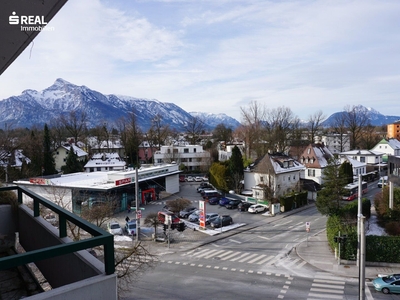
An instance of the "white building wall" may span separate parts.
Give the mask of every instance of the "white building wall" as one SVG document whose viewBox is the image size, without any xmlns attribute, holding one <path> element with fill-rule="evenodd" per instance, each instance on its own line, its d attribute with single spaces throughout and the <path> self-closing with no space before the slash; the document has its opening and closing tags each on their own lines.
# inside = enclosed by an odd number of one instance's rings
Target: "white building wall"
<svg viewBox="0 0 400 300">
<path fill-rule="evenodd" d="M 166 188 L 166 192 L 171 194 L 178 193 L 179 191 L 179 174 L 175 174 L 175 175 L 168 176 L 165 178 Z"/>
</svg>

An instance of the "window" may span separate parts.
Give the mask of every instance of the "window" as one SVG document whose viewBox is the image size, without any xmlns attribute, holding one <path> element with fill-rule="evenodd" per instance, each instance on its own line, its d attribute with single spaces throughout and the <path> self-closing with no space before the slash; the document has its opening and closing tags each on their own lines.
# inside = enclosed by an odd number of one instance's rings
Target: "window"
<svg viewBox="0 0 400 300">
<path fill-rule="evenodd" d="M 184 148 L 184 153 L 189 153 L 189 149 L 188 148 Z"/>
<path fill-rule="evenodd" d="M 265 181 L 264 180 L 263 176 L 261 176 L 260 179 L 261 182 Z"/>
<path fill-rule="evenodd" d="M 196 148 L 193 149 L 194 151 L 195 154 L 197 149 Z"/>
<path fill-rule="evenodd" d="M 97 171 L 101 171 L 101 167 L 97 167 Z"/>
<path fill-rule="evenodd" d="M 365 157 L 360 157 L 360 162 L 365 162 Z"/>
<path fill-rule="evenodd" d="M 288 177 L 288 181 L 290 181 L 291 177 L 289 175 Z"/>
</svg>

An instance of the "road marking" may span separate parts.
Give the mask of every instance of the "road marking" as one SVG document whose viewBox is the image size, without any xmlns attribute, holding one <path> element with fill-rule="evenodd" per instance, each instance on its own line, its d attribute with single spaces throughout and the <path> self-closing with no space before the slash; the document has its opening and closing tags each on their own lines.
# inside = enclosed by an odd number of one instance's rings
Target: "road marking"
<svg viewBox="0 0 400 300">
<path fill-rule="evenodd" d="M 247 262 L 249 263 L 253 263 L 259 260 L 264 258 L 266 255 L 261 255 Z"/>
<path fill-rule="evenodd" d="M 235 243 L 241 244 L 242 242 L 231 239 L 228 240 Z"/>
<path fill-rule="evenodd" d="M 270 256 L 257 263 L 258 264 L 262 264 L 270 260 L 276 256 L 271 255 L 273 256 Z"/>
<path fill-rule="evenodd" d="M 324 292 L 338 294 L 343 294 L 344 292 L 345 291 L 338 290 L 328 289 L 312 288 L 309 290 L 312 292 Z"/>
<path fill-rule="evenodd" d="M 295 267 L 298 269 L 301 268 L 303 266 L 308 262 L 306 261 L 304 261 Z"/>
<path fill-rule="evenodd" d="M 222 260 L 227 260 L 234 256 L 238 255 L 240 252 L 235 252 L 233 253 L 228 255 L 223 257 L 223 258 L 220 259 Z"/>
<path fill-rule="evenodd" d="M 316 297 L 318 299 L 328 299 L 326 298 L 333 299 L 343 299 L 343 297 L 338 295 L 321 294 L 311 293 L 310 294 L 309 292 L 308 297 Z M 314 299 L 312 298 L 306 298 L 309 299 Z"/>
<path fill-rule="evenodd" d="M 251 255 L 250 255 L 238 261 L 239 262 L 244 262 L 250 259 L 250 258 L 254 258 L 252 257 L 259 255 L 256 253 Z"/>
<path fill-rule="evenodd" d="M 210 250 L 206 249 L 208 250 L 203 252 L 205 253 L 201 253 L 200 255 L 193 255 L 196 256 L 198 258 L 204 257 L 209 255 L 215 252 L 220 252 L 216 249 L 214 250 Z"/>
<path fill-rule="evenodd" d="M 331 288 L 344 289 L 344 286 L 336 286 L 325 284 L 313 283 L 312 286 L 316 287 L 320 287 Z"/>
<path fill-rule="evenodd" d="M 230 254 L 234 251 L 227 251 L 223 250 L 223 252 L 224 256 L 216 256 L 219 257 L 222 259 L 224 257 L 226 257 L 226 255 Z"/>
<path fill-rule="evenodd" d="M 204 257 L 205 258 L 210 258 L 214 256 L 224 252 L 226 250 L 220 250 Z"/>
<path fill-rule="evenodd" d="M 261 236 L 257 236 L 260 238 L 267 240 L 271 239 L 266 237 Z"/>
<path fill-rule="evenodd" d="M 245 253 L 244 253 L 239 256 L 237 256 L 237 257 L 230 260 L 231 261 L 235 261 L 242 258 L 250 253 L 247 253 L 249 252 Z"/>
<path fill-rule="evenodd" d="M 345 284 L 345 282 L 343 281 L 327 280 L 318 279 L 314 279 L 314 282 L 324 283 L 337 284 Z"/>
</svg>

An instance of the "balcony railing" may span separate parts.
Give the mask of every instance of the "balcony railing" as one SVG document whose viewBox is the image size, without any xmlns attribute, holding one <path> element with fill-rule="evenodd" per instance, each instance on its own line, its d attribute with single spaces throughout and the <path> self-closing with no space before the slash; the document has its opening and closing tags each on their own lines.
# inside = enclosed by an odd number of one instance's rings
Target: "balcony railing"
<svg viewBox="0 0 400 300">
<path fill-rule="evenodd" d="M 19 204 L 22 204 L 23 194 L 33 199 L 33 211 L 34 217 L 40 217 L 40 205 L 44 206 L 59 216 L 59 229 L 58 227 L 59 238 L 63 238 L 67 237 L 67 220 L 89 233 L 93 237 L 82 240 L 65 243 L 61 243 L 57 245 L 34 250 L 2 258 L 0 258 L 0 270 L 3 270 L 50 258 L 56 257 L 61 255 L 70 254 L 74 252 L 103 245 L 104 251 L 104 266 L 106 275 L 110 275 L 115 272 L 114 255 L 114 246 L 113 235 L 59 206 L 37 194 L 23 187 L 16 186 L 0 187 L 0 198 L 2 191 L 17 191 Z M 19 230 L 25 230 L 23 228 Z"/>
</svg>

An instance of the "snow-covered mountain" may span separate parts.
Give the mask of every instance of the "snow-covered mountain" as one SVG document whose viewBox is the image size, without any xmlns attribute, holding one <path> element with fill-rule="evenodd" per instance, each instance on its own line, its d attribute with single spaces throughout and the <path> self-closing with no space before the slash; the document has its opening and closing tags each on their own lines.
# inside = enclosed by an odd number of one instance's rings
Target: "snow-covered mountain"
<svg viewBox="0 0 400 300">
<path fill-rule="evenodd" d="M 364 114 L 364 112 L 367 116 L 369 120 L 371 125 L 376 126 L 381 126 L 394 123 L 395 122 L 399 120 L 400 120 L 400 116 L 386 116 L 382 114 L 376 110 L 372 108 L 361 106 L 363 105 L 357 105 L 355 108 L 357 112 Z M 342 111 L 340 112 L 336 112 L 331 115 L 323 122 L 323 126 L 328 127 L 332 126 L 338 118 L 339 118 L 346 112 Z"/>
<path fill-rule="evenodd" d="M 12 128 L 23 127 L 30 128 L 35 125 L 42 129 L 45 123 L 50 124 L 50 120 L 58 118 L 61 115 L 67 115 L 71 110 L 84 111 L 88 114 L 88 127 L 94 127 L 105 122 L 111 125 L 122 117 L 126 117 L 133 112 L 142 130 L 146 130 L 150 127 L 152 119 L 157 115 L 162 115 L 162 122 L 179 131 L 183 131 L 185 126 L 193 117 L 192 115 L 173 103 L 164 103 L 157 100 L 141 99 L 128 96 L 114 95 L 105 95 L 101 93 L 84 86 L 77 86 L 63 79 L 59 78 L 49 87 L 41 91 L 31 90 L 24 90 L 21 95 L 9 97 L 0 102 L 0 126 L 4 127 L 5 124 L 12 125 Z M 221 115 L 203 114 L 199 113 L 207 129 L 211 130 L 220 123 L 226 122 L 226 126 L 232 125 L 235 129 L 239 124 L 239 122 L 225 115 Z"/>
<path fill-rule="evenodd" d="M 222 113 L 218 114 L 207 113 L 201 112 L 189 112 L 192 116 L 197 118 L 202 121 L 208 126 L 214 128 L 219 124 L 223 124 L 225 127 L 234 129 L 238 127 L 240 124 L 240 122 L 233 118 L 228 116 L 227 115 Z"/>
</svg>

